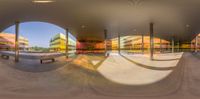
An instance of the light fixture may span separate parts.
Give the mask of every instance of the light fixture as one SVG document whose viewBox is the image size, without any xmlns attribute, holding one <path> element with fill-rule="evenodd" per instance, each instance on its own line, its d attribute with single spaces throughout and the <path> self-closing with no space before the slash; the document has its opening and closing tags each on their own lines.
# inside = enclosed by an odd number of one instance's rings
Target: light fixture
<svg viewBox="0 0 200 99">
<path fill-rule="evenodd" d="M 54 0 L 34 0 L 31 2 L 36 3 L 52 3 L 56 1 Z"/>
<path fill-rule="evenodd" d="M 188 24 L 185 26 L 188 28 L 191 26 Z"/>
<path fill-rule="evenodd" d="M 140 0 L 128 0 L 132 6 L 136 6 L 141 4 L 142 1 Z"/>
<path fill-rule="evenodd" d="M 85 25 L 81 25 L 82 30 L 83 29 L 87 27 Z"/>
</svg>

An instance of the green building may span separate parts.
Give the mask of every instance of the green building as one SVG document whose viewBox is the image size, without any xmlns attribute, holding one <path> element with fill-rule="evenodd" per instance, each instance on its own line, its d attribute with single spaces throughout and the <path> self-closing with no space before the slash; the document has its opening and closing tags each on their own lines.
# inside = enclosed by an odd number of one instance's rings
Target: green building
<svg viewBox="0 0 200 99">
<path fill-rule="evenodd" d="M 60 33 L 56 34 L 52 39 L 51 37 L 50 44 L 50 51 L 53 52 L 65 52 L 66 46 L 66 35 L 62 34 L 63 33 Z M 77 52 L 76 51 L 76 40 L 70 33 L 69 35 L 68 41 L 68 45 L 69 53 Z"/>
</svg>

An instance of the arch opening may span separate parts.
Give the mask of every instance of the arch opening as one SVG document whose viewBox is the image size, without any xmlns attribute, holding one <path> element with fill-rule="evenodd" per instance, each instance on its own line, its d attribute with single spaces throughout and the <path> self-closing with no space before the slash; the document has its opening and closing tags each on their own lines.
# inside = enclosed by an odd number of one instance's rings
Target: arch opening
<svg viewBox="0 0 200 99">
<path fill-rule="evenodd" d="M 29 22 L 23 22 L 19 24 L 19 28 L 18 40 L 16 41 L 17 36 L 16 34 L 16 30 L 17 26 L 13 25 L 4 30 L 0 35 L 0 47 L 1 55 L 4 55 L 11 59 L 16 61 L 16 53 L 18 50 L 18 56 L 19 60 L 24 60 L 19 62 L 16 68 L 21 70 L 33 72 L 39 72 L 52 70 L 62 66 L 66 65 L 66 55 L 73 58 L 76 52 L 76 38 L 68 31 L 57 25 L 51 23 L 38 21 L 31 21 Z M 54 65 L 48 65 L 48 63 L 51 63 L 52 61 Z M 55 65 L 55 64 L 59 64 L 60 65 Z M 40 65 L 43 64 L 45 65 Z M 30 66 L 25 66 L 28 65 Z"/>
</svg>

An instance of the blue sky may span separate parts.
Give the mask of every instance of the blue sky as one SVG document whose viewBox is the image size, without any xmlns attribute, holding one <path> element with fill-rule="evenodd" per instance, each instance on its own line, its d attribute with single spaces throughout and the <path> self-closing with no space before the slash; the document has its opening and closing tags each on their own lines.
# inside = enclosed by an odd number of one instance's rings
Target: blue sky
<svg viewBox="0 0 200 99">
<path fill-rule="evenodd" d="M 64 29 L 53 24 L 41 22 L 24 22 L 26 23 L 21 23 L 20 26 L 20 32 L 19 30 L 20 36 L 24 36 L 24 37 L 28 38 L 29 42 L 29 46 L 34 46 L 45 47 L 49 47 L 49 42 L 52 37 L 58 33 L 61 33 L 65 34 L 65 30 Z M 9 33 L 15 33 L 15 27 L 14 25 L 4 30 L 4 32 Z"/>
</svg>

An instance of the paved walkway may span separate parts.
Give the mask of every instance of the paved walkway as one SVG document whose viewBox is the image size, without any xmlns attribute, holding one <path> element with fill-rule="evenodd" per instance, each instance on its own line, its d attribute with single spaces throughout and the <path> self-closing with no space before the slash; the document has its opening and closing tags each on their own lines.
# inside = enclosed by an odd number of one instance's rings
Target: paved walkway
<svg viewBox="0 0 200 99">
<path fill-rule="evenodd" d="M 57 99 L 64 99 L 68 98 L 73 99 L 199 99 L 200 95 L 200 69 L 199 65 L 200 63 L 199 58 L 189 53 L 184 53 L 182 58 L 180 52 L 179 54 L 166 55 L 171 59 L 177 56 L 174 60 L 170 60 L 162 61 L 155 60 L 154 64 L 153 63 L 149 65 L 145 64 L 145 58 L 143 64 L 136 65 L 139 61 L 135 60 L 139 58 L 134 59 L 135 56 L 127 55 L 121 56 L 109 57 L 100 64 L 97 69 L 99 72 L 86 69 L 73 62 L 66 63 L 66 62 L 57 61 L 52 65 L 56 66 L 59 65 L 59 67 L 44 71 L 28 71 L 14 68 L 24 65 L 24 62 L 16 64 L 13 61 L 0 59 L 0 99 Z M 31 66 L 37 66 L 36 70 L 42 66 L 41 64 L 37 64 L 33 61 L 28 61 Z M 164 64 L 160 67 L 155 62 L 161 62 L 159 63 L 169 61 L 172 63 Z M 109 69 L 112 73 L 112 77 L 106 76 L 107 72 L 109 74 Z M 141 66 L 156 67 L 154 68 L 146 68 Z M 122 71 L 115 71 L 116 68 L 120 69 Z M 166 69 L 154 69 L 156 68 L 168 68 Z M 129 76 L 124 76 L 127 74 L 133 74 Z M 120 63 L 121 65 L 114 63 L 116 62 Z M 105 63 L 110 62 L 109 65 Z M 144 56 L 136 56 L 138 57 L 142 57 Z M 49 65 L 43 64 L 43 65 L 47 66 Z M 103 68 L 111 68 L 107 69 L 107 70 Z M 121 67 L 123 64 L 124 68 Z M 166 57 L 164 54 L 163 57 Z M 119 72 L 119 74 L 115 73 Z"/>
<path fill-rule="evenodd" d="M 179 61 L 182 56 L 182 53 L 178 53 L 174 54 L 166 54 L 156 55 L 155 57 L 156 61 L 152 61 L 150 59 L 148 56 L 140 54 L 132 55 L 122 54 L 124 55 L 112 55 L 106 59 L 104 63 L 98 68 L 98 70 L 102 75 L 108 79 L 113 81 L 117 83 L 128 85 L 144 85 L 154 83 L 159 81 L 165 78 L 173 72 Z M 161 60 L 159 61 L 156 60 Z"/>
</svg>

